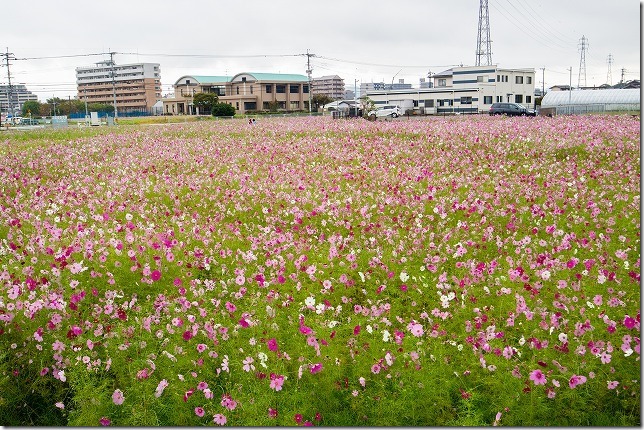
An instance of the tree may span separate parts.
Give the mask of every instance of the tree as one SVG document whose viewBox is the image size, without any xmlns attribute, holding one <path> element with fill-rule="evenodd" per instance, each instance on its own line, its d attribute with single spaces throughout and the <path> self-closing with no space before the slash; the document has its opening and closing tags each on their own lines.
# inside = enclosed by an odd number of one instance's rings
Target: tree
<svg viewBox="0 0 644 430">
<path fill-rule="evenodd" d="M 235 114 L 235 109 L 233 106 L 226 103 L 215 103 L 212 108 L 212 115 L 215 116 L 234 116 Z"/>
<path fill-rule="evenodd" d="M 323 106 L 334 101 L 332 98 L 325 94 L 316 94 L 312 96 L 312 103 L 315 110 L 316 111 L 318 110 L 320 106 Z"/>
<path fill-rule="evenodd" d="M 198 108 L 200 113 L 207 114 L 211 113 L 214 105 L 218 104 L 218 96 L 213 93 L 196 93 L 193 98 L 193 105 Z"/>
<path fill-rule="evenodd" d="M 280 101 L 274 100 L 267 103 L 269 112 L 273 112 L 274 113 L 278 111 L 279 107 L 279 102 Z"/>
<path fill-rule="evenodd" d="M 24 102 L 22 109 L 22 116 L 24 117 L 33 116 L 38 116 L 40 115 L 41 103 L 35 100 L 31 100 Z"/>
<path fill-rule="evenodd" d="M 368 118 L 369 112 L 376 110 L 375 102 L 367 96 L 362 96 L 360 100 L 362 107 L 363 115 L 366 119 L 367 116 Z"/>
</svg>

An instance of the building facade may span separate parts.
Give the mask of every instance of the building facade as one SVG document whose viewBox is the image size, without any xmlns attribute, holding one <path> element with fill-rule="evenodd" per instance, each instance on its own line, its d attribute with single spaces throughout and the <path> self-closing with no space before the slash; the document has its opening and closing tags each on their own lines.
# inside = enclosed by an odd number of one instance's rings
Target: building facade
<svg viewBox="0 0 644 430">
<path fill-rule="evenodd" d="M 243 114 L 261 111 L 273 111 L 293 112 L 309 110 L 309 90 L 308 77 L 304 75 L 292 74 L 257 73 L 244 72 L 233 76 L 210 76 L 188 75 L 183 76 L 174 83 L 174 97 L 163 99 L 163 112 L 167 115 L 196 115 L 203 114 L 192 103 L 194 95 L 198 93 L 213 93 L 218 94 L 219 102 L 231 104 L 239 114 Z"/>
<path fill-rule="evenodd" d="M 534 107 L 535 75 L 534 69 L 514 69 L 500 68 L 492 64 L 491 66 L 477 66 L 457 67 L 432 75 L 431 87 L 399 90 L 367 90 L 366 94 L 376 105 L 395 104 L 402 106 L 404 111 L 410 110 L 416 113 L 427 114 L 466 113 L 482 113 L 487 112 L 492 104 L 498 102 L 513 102 L 529 107 Z"/>
<path fill-rule="evenodd" d="M 117 113 L 142 112 L 149 112 L 157 101 L 161 100 L 161 82 L 160 65 L 156 63 L 142 63 L 117 65 L 110 61 L 97 62 L 94 67 L 81 67 L 76 69 L 76 79 L 78 95 L 78 99 L 88 103 L 113 104 L 116 98 Z"/>
<path fill-rule="evenodd" d="M 344 80 L 337 75 L 329 75 L 312 79 L 311 86 L 312 95 L 325 95 L 335 100 L 342 99 L 345 97 L 345 87 Z"/>
<path fill-rule="evenodd" d="M 5 113 L 9 113 L 13 116 L 20 115 L 22 110 L 23 104 L 27 101 L 38 101 L 38 97 L 27 89 L 25 85 L 21 84 L 16 85 L 0 85 L 0 112 Z"/>
</svg>

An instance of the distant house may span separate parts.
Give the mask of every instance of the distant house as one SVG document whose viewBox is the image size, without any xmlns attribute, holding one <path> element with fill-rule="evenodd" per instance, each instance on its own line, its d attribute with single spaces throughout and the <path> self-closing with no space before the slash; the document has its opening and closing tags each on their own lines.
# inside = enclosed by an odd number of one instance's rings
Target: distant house
<svg viewBox="0 0 644 430">
<path fill-rule="evenodd" d="M 242 114 L 251 112 L 275 110 L 287 112 L 298 111 L 309 111 L 309 91 L 308 76 L 295 74 L 258 73 L 243 72 L 232 76 L 210 76 L 188 75 L 183 76 L 174 83 L 174 97 L 163 99 L 164 115 L 190 115 L 201 114 L 191 101 L 196 93 L 211 93 L 218 94 L 219 102 L 231 104 L 237 112 Z"/>
<path fill-rule="evenodd" d="M 549 88 L 549 91 L 568 91 L 572 89 L 572 87 L 568 85 L 556 85 Z"/>
</svg>

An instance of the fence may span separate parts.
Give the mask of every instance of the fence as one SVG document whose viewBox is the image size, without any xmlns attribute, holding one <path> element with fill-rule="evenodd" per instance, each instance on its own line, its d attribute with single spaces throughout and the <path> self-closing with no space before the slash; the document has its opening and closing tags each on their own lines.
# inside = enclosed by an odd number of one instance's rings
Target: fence
<svg viewBox="0 0 644 430">
<path fill-rule="evenodd" d="M 155 109 L 150 109 L 148 110 L 120 111 L 118 111 L 118 117 L 142 117 L 155 115 Z M 68 119 L 85 119 L 85 112 L 76 112 L 68 115 Z M 111 117 L 114 116 L 113 111 L 98 111 L 98 116 L 103 119 L 109 116 Z"/>
</svg>

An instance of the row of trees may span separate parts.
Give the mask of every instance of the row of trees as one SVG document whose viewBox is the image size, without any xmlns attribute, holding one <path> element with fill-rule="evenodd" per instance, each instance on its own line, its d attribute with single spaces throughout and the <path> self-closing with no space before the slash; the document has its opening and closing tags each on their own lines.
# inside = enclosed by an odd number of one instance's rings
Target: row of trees
<svg viewBox="0 0 644 430">
<path fill-rule="evenodd" d="M 193 105 L 199 108 L 199 111 L 207 114 L 211 113 L 215 116 L 230 116 L 234 115 L 234 108 L 226 103 L 218 103 L 218 95 L 211 93 L 196 93 L 193 98 Z M 316 112 L 318 108 L 327 104 L 335 100 L 326 95 L 318 94 L 312 96 L 312 105 Z M 269 109 L 277 111 L 278 102 L 274 102 L 274 106 Z M 225 112 L 222 114 L 219 112 Z"/>
<path fill-rule="evenodd" d="M 32 118 L 56 115 L 68 115 L 78 113 L 85 113 L 85 102 L 77 99 L 63 99 L 56 97 L 48 99 L 45 104 L 38 101 L 31 100 L 24 103 L 22 109 L 22 116 L 27 117 L 31 116 Z M 87 111 L 99 111 L 112 113 L 114 110 L 113 104 L 92 103 L 87 104 Z"/>
<path fill-rule="evenodd" d="M 56 115 L 67 115 L 81 113 L 85 113 L 86 109 L 85 102 L 77 99 L 63 99 L 56 97 L 48 99 L 45 103 L 31 100 L 24 103 L 22 109 L 22 116 L 35 118 Z M 216 94 L 210 93 L 199 93 L 194 95 L 193 100 L 194 106 L 198 107 L 200 112 L 217 116 L 233 116 L 235 112 L 235 108 L 227 103 L 220 103 Z M 98 111 L 111 113 L 115 110 L 112 104 L 92 103 L 88 103 L 87 108 L 87 112 Z M 312 105 L 315 110 L 333 101 L 334 100 L 326 95 L 317 94 L 312 96 Z"/>
</svg>

